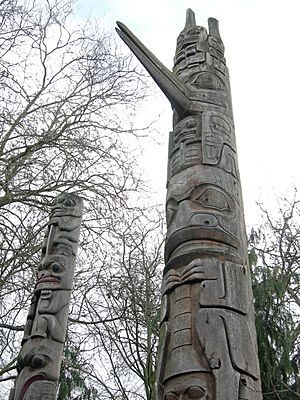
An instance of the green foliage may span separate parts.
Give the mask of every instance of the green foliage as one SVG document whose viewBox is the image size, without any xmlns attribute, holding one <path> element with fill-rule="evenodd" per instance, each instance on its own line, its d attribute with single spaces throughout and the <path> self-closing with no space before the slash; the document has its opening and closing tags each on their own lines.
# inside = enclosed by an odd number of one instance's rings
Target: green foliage
<svg viewBox="0 0 300 400">
<path fill-rule="evenodd" d="M 270 217 L 269 213 L 264 212 L 265 218 L 263 226 L 255 232 L 253 230 L 250 237 L 249 260 L 252 273 L 253 291 L 255 303 L 257 338 L 258 336 L 258 349 L 261 372 L 263 400 L 295 400 L 300 398 L 300 387 L 299 374 L 300 370 L 299 355 L 299 293 L 298 289 L 299 281 L 298 267 L 300 254 L 294 251 L 299 247 L 297 217 L 297 201 L 292 203 L 286 203 L 285 208 L 281 208 L 275 221 Z"/>
<path fill-rule="evenodd" d="M 71 345 L 66 344 L 64 351 L 64 357 L 61 368 L 60 376 L 60 380 L 58 394 L 58 400 L 95 400 L 99 398 L 97 390 L 95 388 L 91 388 L 86 385 L 88 385 L 87 381 L 80 365 L 79 357 L 77 352 L 75 348 Z"/>
<path fill-rule="evenodd" d="M 276 268 L 272 269 L 262 267 L 256 270 L 256 275 L 253 284 L 255 302 L 256 318 L 256 326 L 258 338 L 259 353 L 263 390 L 265 400 L 278 399 L 295 399 L 294 395 L 285 393 L 291 381 L 295 381 L 298 373 L 298 367 L 293 358 L 294 346 L 294 323 L 293 316 L 280 299 L 285 285 L 284 281 L 279 281 L 276 275 Z M 282 393 L 286 394 L 282 398 Z"/>
</svg>

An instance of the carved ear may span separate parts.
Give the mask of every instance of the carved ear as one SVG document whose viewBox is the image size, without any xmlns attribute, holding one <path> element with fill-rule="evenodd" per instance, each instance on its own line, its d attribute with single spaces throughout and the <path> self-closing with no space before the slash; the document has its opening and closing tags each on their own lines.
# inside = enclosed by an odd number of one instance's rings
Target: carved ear
<svg viewBox="0 0 300 400">
<path fill-rule="evenodd" d="M 188 30 L 189 28 L 196 27 L 196 22 L 195 13 L 189 7 L 186 12 L 186 17 L 185 30 Z"/>
<path fill-rule="evenodd" d="M 222 40 L 219 31 L 219 23 L 217 19 L 209 17 L 211 18 L 208 19 L 209 35 L 221 41 L 222 43 Z"/>
</svg>

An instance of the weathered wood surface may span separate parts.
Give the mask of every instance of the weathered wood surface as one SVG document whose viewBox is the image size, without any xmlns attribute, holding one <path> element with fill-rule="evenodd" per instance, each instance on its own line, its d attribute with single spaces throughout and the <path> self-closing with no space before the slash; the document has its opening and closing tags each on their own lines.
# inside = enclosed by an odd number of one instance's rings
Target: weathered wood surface
<svg viewBox="0 0 300 400">
<path fill-rule="evenodd" d="M 24 331 L 22 345 L 17 362 L 17 368 L 18 374 L 15 385 L 10 394 L 10 400 L 55 400 L 57 392 L 62 357 L 67 326 L 69 305 L 71 294 L 75 264 L 75 260 L 78 244 L 83 205 L 82 199 L 73 194 L 63 193 L 56 198 L 53 204 L 43 244 L 41 262 L 38 268 L 37 279 Z"/>
<path fill-rule="evenodd" d="M 247 248 L 241 188 L 238 167 L 229 78 L 224 52 L 224 46 L 219 32 L 218 21 L 212 18 L 208 20 L 209 31 L 196 25 L 194 12 L 188 9 L 185 27 L 178 37 L 173 73 L 164 67 L 155 57 L 122 23 L 118 23 L 118 33 L 145 67 L 171 103 L 174 112 L 173 129 L 169 138 L 169 154 L 166 210 L 167 228 L 161 322 L 157 385 L 157 400 L 197 399 L 218 400 L 258 400 L 262 399 L 253 310 L 252 291 L 247 256 Z"/>
</svg>

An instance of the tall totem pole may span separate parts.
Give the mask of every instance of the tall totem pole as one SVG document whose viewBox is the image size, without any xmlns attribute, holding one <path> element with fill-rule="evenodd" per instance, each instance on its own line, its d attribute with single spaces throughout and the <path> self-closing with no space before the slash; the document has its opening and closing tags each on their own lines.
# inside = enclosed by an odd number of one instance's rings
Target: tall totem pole
<svg viewBox="0 0 300 400">
<path fill-rule="evenodd" d="M 247 260 L 247 247 L 240 179 L 238 169 L 228 68 L 224 56 L 224 46 L 219 33 L 218 21 L 212 18 L 208 20 L 209 32 L 203 27 L 197 26 L 194 13 L 190 8 L 187 12 L 186 24 L 178 38 L 173 72 L 169 71 L 122 23 L 118 23 L 118 33 L 141 62 L 169 100 L 173 109 L 173 130 L 170 134 L 166 208 L 167 232 L 165 251 L 165 266 L 163 279 L 160 341 L 157 382 L 157 400 L 186 400 L 190 399 L 225 400 L 258 400 L 262 398 L 261 393 L 250 275 Z"/>
<path fill-rule="evenodd" d="M 21 349 L 17 361 L 17 367 L 18 375 L 10 395 L 10 400 L 56 400 L 62 358 L 68 318 L 68 313 L 72 287 L 75 264 L 75 260 L 78 244 L 83 206 L 82 199 L 73 194 L 63 193 L 57 197 L 54 201 L 47 228 L 42 249 L 42 258 L 38 268 L 37 278 L 24 332 Z"/>
</svg>

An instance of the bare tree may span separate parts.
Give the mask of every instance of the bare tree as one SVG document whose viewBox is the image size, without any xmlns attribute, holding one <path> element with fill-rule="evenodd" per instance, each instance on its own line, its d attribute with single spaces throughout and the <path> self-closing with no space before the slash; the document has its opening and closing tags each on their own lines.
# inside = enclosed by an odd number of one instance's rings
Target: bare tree
<svg viewBox="0 0 300 400">
<path fill-rule="evenodd" d="M 154 385 L 156 369 L 156 354 L 157 350 L 162 262 L 161 246 L 163 241 L 161 213 L 151 209 L 141 214 L 139 210 L 135 213 L 130 213 L 130 217 L 124 218 L 123 227 L 110 237 L 107 252 L 101 253 L 102 259 L 96 257 L 91 264 L 93 269 L 82 274 L 79 267 L 75 280 L 74 299 L 69 329 L 71 337 L 80 343 L 81 351 L 90 361 L 87 377 L 91 387 L 97 388 L 99 399 L 145 399 L 150 400 L 154 399 Z M 80 368 L 87 373 L 87 367 L 84 363 Z"/>
<path fill-rule="evenodd" d="M 130 202 L 131 194 L 140 190 L 142 183 L 136 171 L 135 157 L 131 150 L 128 138 L 134 138 L 136 133 L 132 128 L 132 121 L 126 121 L 122 115 L 124 108 L 130 108 L 134 115 L 135 105 L 144 97 L 143 84 L 140 75 L 133 65 L 129 57 L 120 55 L 112 37 L 91 24 L 77 25 L 72 12 L 73 2 L 69 0 L 0 0 L 0 89 L 0 253 L 0 375 L 3 382 L 14 378 L 14 359 L 16 355 L 34 281 L 43 231 L 52 199 L 61 191 L 71 191 L 77 193 L 85 199 L 85 217 L 83 225 L 81 244 L 81 261 L 78 266 L 77 285 L 82 295 L 79 300 L 75 291 L 74 315 L 71 320 L 80 327 L 93 304 L 100 301 L 96 296 L 102 270 L 107 268 L 108 252 L 111 248 L 111 237 L 124 228 L 124 220 L 132 219 Z M 69 340 L 87 345 L 79 328 Z M 91 313 L 91 318 L 103 318 L 102 314 L 97 316 Z"/>
</svg>

